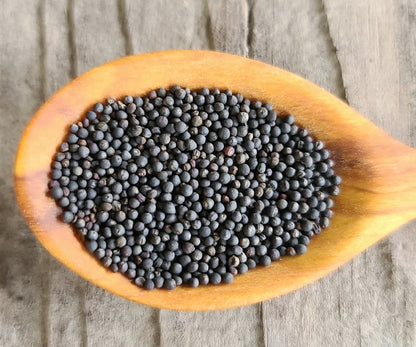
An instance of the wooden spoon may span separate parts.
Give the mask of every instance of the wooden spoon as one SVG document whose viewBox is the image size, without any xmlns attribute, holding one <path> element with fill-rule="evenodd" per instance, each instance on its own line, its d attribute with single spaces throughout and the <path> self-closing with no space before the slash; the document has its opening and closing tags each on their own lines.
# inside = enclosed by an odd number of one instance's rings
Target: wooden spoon
<svg viewBox="0 0 416 347">
<path fill-rule="evenodd" d="M 15 169 L 15 189 L 21 210 L 28 224 L 45 248 L 61 262 L 84 278 L 113 293 L 133 301 L 161 308 L 183 310 L 206 310 L 223 309 L 255 303 L 293 291 L 324 276 L 416 216 L 416 151 L 395 140 L 340 100 L 317 86 L 293 74 L 263 63 L 232 55 L 206 51 L 168 51 L 131 56 L 111 62 L 86 73 L 63 88 L 42 106 L 25 129 L 17 154 Z M 126 95 L 142 95 L 155 88 L 171 86 L 175 84 L 195 89 L 202 87 L 229 89 L 250 98 L 270 103 L 278 110 L 293 114 L 298 124 L 308 129 L 315 137 L 324 141 L 336 163 L 335 172 L 342 177 L 341 194 L 335 198 L 334 216 L 328 229 L 312 239 L 307 254 L 290 258 L 286 257 L 268 267 L 259 267 L 235 278 L 232 284 L 215 286 L 211 285 L 195 288 L 180 287 L 172 291 L 162 290 L 146 291 L 136 286 L 121 274 L 113 274 L 88 253 L 69 225 L 63 223 L 57 218 L 60 212 L 54 200 L 47 196 L 48 175 L 52 158 L 67 132 L 69 124 L 78 121 L 94 103 L 107 97 L 120 98 Z"/>
</svg>

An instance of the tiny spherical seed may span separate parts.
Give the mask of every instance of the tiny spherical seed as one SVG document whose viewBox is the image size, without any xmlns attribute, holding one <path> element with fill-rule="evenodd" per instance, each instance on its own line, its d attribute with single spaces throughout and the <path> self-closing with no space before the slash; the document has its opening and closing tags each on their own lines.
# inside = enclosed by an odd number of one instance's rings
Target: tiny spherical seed
<svg viewBox="0 0 416 347">
<path fill-rule="evenodd" d="M 62 216 L 62 220 L 67 223 L 73 222 L 72 221 L 74 217 L 73 213 L 69 211 L 64 211 L 66 212 L 63 212 Z"/>
<path fill-rule="evenodd" d="M 168 290 L 172 290 L 175 289 L 177 284 L 176 283 L 174 279 L 166 279 L 164 282 L 164 288 Z"/>
<path fill-rule="evenodd" d="M 267 266 L 284 255 L 304 254 L 311 237 L 329 226 L 334 202 L 330 197 L 338 195 L 342 180 L 333 170 L 334 164 L 322 141 L 317 141 L 308 135 L 308 131 L 297 126 L 293 116 L 280 117 L 269 104 L 244 99 L 242 95 L 216 89 L 193 91 L 176 85 L 169 89 L 160 88 L 143 97 L 126 96 L 121 101 L 109 99 L 106 104 L 96 103 L 81 122 L 70 126 L 70 133 L 53 160 L 50 175 L 49 194 L 63 209 L 61 217 L 64 222 L 71 223 L 85 239 L 86 249 L 113 271 L 123 273 L 136 284 L 148 290 L 155 288 L 173 289 L 183 283 L 191 287 L 232 282 L 235 275 L 244 273 L 258 265 Z"/>
<path fill-rule="evenodd" d="M 218 285 L 220 282 L 221 284 L 221 275 L 215 272 L 213 273 L 209 276 L 209 281 L 211 284 Z"/>
<path fill-rule="evenodd" d="M 56 200 L 58 200 L 62 198 L 64 193 L 63 194 L 63 190 L 58 186 L 56 186 L 52 188 L 50 192 L 51 197 L 55 199 Z"/>
</svg>

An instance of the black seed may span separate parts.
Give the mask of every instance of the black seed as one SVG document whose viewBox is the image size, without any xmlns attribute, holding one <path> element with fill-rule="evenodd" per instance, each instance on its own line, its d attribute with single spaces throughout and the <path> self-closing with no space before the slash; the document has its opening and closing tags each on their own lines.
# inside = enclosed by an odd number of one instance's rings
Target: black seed
<svg viewBox="0 0 416 347">
<path fill-rule="evenodd" d="M 52 188 L 50 192 L 51 197 L 57 200 L 62 198 L 63 196 L 63 191 L 60 187 L 56 186 Z"/>
<path fill-rule="evenodd" d="M 170 290 L 171 290 L 175 289 L 177 284 L 176 283 L 174 279 L 167 279 L 165 280 L 163 285 L 165 289 Z"/>
<path fill-rule="evenodd" d="M 62 215 L 62 220 L 67 223 L 69 223 L 73 221 L 74 217 L 73 213 L 68 211 L 65 211 Z"/>
<path fill-rule="evenodd" d="M 92 241 L 86 241 L 85 243 L 87 250 L 91 253 L 92 253 L 97 249 L 98 245 L 98 243 L 94 240 L 90 240 Z"/>
<path fill-rule="evenodd" d="M 218 285 L 220 282 L 221 284 L 221 275 L 215 272 L 210 275 L 209 276 L 209 281 L 211 284 Z"/>
<path fill-rule="evenodd" d="M 269 256 L 265 255 L 263 256 L 261 256 L 259 260 L 260 265 L 265 266 L 269 266 L 271 263 L 271 258 Z"/>
<path fill-rule="evenodd" d="M 222 282 L 226 283 L 228 284 L 233 282 L 234 278 L 234 276 L 230 273 L 226 273 L 222 275 Z"/>
<path fill-rule="evenodd" d="M 299 244 L 295 246 L 296 253 L 300 255 L 306 253 L 307 250 L 306 245 L 302 244 Z"/>
<path fill-rule="evenodd" d="M 150 290 L 154 288 L 155 286 L 154 282 L 152 281 L 154 280 L 148 279 L 144 282 L 143 286 L 146 290 Z"/>
</svg>

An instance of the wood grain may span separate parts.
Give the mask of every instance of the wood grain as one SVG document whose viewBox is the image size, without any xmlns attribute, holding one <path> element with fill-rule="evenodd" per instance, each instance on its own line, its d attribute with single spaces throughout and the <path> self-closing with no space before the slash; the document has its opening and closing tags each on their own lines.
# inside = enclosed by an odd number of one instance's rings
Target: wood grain
<svg viewBox="0 0 416 347">
<path fill-rule="evenodd" d="M 164 323 L 161 327 L 161 335 L 160 346 L 181 346 L 204 347 L 227 346 L 263 346 L 263 333 L 260 309 L 260 305 L 251 305 L 249 306 L 226 310 L 205 312 L 180 312 L 161 310 L 161 317 Z"/>
<path fill-rule="evenodd" d="M 34 117 L 24 132 L 17 155 L 15 170 L 16 193 L 24 216 L 40 241 L 56 257 L 82 276 L 102 287 L 129 299 L 158 307 L 188 310 L 208 310 L 238 306 L 260 301 L 294 290 L 333 270 L 416 215 L 416 152 L 390 137 L 335 97 L 309 82 L 289 73 L 271 66 L 236 56 L 204 51 L 168 51 L 124 58 L 95 69 L 72 82 L 47 102 Z M 57 220 L 58 209 L 50 197 L 44 196 L 50 159 L 70 123 L 75 121 L 94 100 L 101 100 L 108 95 L 117 98 L 129 94 L 141 94 L 159 86 L 168 86 L 175 83 L 188 86 L 192 89 L 207 85 L 240 92 L 250 98 L 267 100 L 276 108 L 293 114 L 301 125 L 309 129 L 312 134 L 326 142 L 337 163 L 336 170 L 344 179 L 342 195 L 336 199 L 335 217 L 332 226 L 315 241 L 306 255 L 280 261 L 265 269 L 257 269 L 244 276 L 239 276 L 232 285 L 194 289 L 180 288 L 171 292 L 161 290 L 147 292 L 139 289 L 120 275 L 108 276 L 108 272 L 87 254 L 67 226 Z M 280 274 L 279 278 L 270 279 L 275 272 Z M 207 67 L 214 72 L 204 76 Z M 117 76 L 125 76 L 121 82 Z M 146 75 L 141 74 L 146 68 Z"/>
<path fill-rule="evenodd" d="M 210 46 L 211 39 L 205 29 L 209 25 L 209 21 L 205 14 L 204 9 L 206 5 L 204 1 L 193 1 L 187 0 L 179 4 L 173 1 L 167 1 L 159 0 L 138 2 L 133 0 L 127 0 L 121 2 L 125 15 L 124 21 L 126 26 L 125 33 L 127 40 L 130 44 L 131 50 L 128 54 L 174 49 L 213 49 Z"/>
</svg>

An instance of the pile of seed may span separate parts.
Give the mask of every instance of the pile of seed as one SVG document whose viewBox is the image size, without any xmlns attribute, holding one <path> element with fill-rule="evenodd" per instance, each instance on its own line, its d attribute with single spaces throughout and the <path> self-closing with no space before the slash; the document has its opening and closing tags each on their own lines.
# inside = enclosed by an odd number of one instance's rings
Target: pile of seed
<svg viewBox="0 0 416 347">
<path fill-rule="evenodd" d="M 293 115 L 279 116 L 270 105 L 247 99 L 240 94 L 205 88 L 195 92 L 175 85 L 170 90 L 160 89 L 151 92 L 145 97 L 126 96 L 123 100 L 108 99 L 106 104 L 97 103 L 81 122 L 70 125 L 70 132 L 53 161 L 49 184 L 50 194 L 63 209 L 62 220 L 72 224 L 85 241 L 86 248 L 98 258 L 105 267 L 124 274 L 138 285 L 147 289 L 160 288 L 172 289 L 182 284 L 192 286 L 232 282 L 235 275 L 244 273 L 258 265 L 266 266 L 285 255 L 304 254 L 312 236 L 329 226 L 333 203 L 330 197 L 338 194 L 341 181 L 332 168 L 334 164 L 322 141 L 315 141 L 306 130 L 295 125 Z"/>
</svg>

